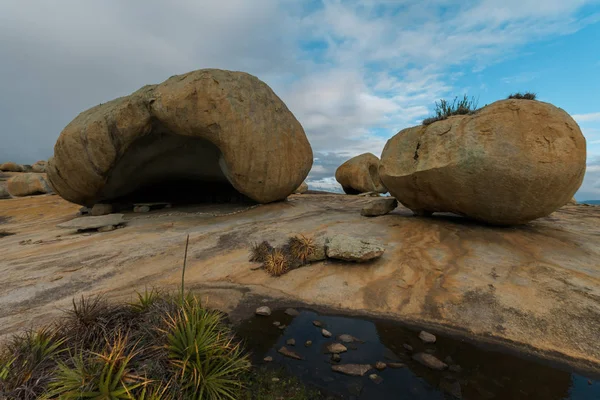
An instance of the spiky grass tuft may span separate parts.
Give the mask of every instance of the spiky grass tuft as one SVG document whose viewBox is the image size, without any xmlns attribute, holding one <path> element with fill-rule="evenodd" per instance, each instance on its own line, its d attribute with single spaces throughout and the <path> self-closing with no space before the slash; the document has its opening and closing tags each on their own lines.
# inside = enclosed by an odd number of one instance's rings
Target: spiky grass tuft
<svg viewBox="0 0 600 400">
<path fill-rule="evenodd" d="M 290 267 L 290 263 L 289 256 L 283 250 L 279 249 L 275 249 L 270 253 L 268 254 L 264 262 L 264 267 L 267 272 L 273 276 L 280 276 L 288 271 Z"/>
<path fill-rule="evenodd" d="M 129 335 L 118 332 L 111 341 L 107 341 L 103 351 L 98 353 L 80 350 L 67 362 L 59 362 L 55 381 L 51 382 L 49 386 L 49 398 L 56 397 L 63 399 L 96 398 L 101 399 L 133 399 L 137 390 L 149 384 L 150 380 L 131 372 L 134 358 L 138 355 L 135 344 L 131 345 Z"/>
<path fill-rule="evenodd" d="M 175 313 L 167 316 L 165 320 L 166 327 L 164 331 L 167 343 L 165 346 L 173 373 L 185 395 L 191 398 L 198 398 L 215 400 L 224 399 L 236 400 L 242 387 L 239 375 L 249 370 L 250 364 L 239 343 L 235 341 L 232 334 L 223 323 L 222 314 L 202 308 L 197 301 L 188 301 Z"/>
<path fill-rule="evenodd" d="M 273 250 L 273 248 L 267 240 L 262 242 L 253 244 L 250 254 L 249 261 L 254 262 L 264 262 L 267 257 Z"/>
<path fill-rule="evenodd" d="M 65 350 L 64 344 L 65 340 L 55 327 L 47 327 L 35 331 L 31 330 L 12 338 L 0 359 L 0 394 L 4 394 L 12 398 L 27 399 L 37 399 L 44 391 L 46 386 L 51 379 L 52 372 L 56 364 L 56 360 Z"/>
<path fill-rule="evenodd" d="M 143 313 L 150 309 L 154 303 L 156 303 L 161 297 L 161 293 L 157 289 L 153 288 L 149 291 L 146 287 L 143 293 L 135 292 L 138 298 L 138 302 L 130 303 L 131 308 L 135 311 L 139 313 Z"/>
<path fill-rule="evenodd" d="M 532 92 L 526 92 L 522 93 L 518 92 L 516 93 L 510 94 L 507 99 L 519 99 L 532 100 L 536 100 L 537 96 L 537 94 Z"/>
<path fill-rule="evenodd" d="M 450 116 L 471 114 L 477 111 L 477 101 L 474 97 L 470 98 L 464 94 L 463 98 L 455 97 L 452 102 L 442 99 L 438 102 L 435 103 L 435 116 L 423 120 L 422 125 L 428 125 L 434 122 L 444 120 L 450 117 Z"/>
<path fill-rule="evenodd" d="M 289 238 L 287 245 L 288 245 L 289 253 L 292 257 L 298 260 L 303 264 L 306 263 L 308 258 L 316 252 L 316 247 L 312 238 L 305 237 L 303 234 L 298 236 L 294 236 Z"/>
</svg>

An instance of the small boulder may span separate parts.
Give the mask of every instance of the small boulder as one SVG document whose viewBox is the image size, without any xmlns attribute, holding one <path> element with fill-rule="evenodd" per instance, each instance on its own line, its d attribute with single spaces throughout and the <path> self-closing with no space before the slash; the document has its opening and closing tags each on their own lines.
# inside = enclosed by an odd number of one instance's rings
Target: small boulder
<svg viewBox="0 0 600 400">
<path fill-rule="evenodd" d="M 32 172 L 39 173 L 46 173 L 47 163 L 47 161 L 45 161 L 41 160 L 43 161 L 38 161 L 32 165 Z"/>
<path fill-rule="evenodd" d="M 326 242 L 326 251 L 327 257 L 344 261 L 365 262 L 381 257 L 385 250 L 384 246 L 380 243 L 373 240 L 368 240 L 360 239 L 344 235 L 335 235 L 335 236 L 328 238 Z"/>
<path fill-rule="evenodd" d="M 104 204 L 98 203 L 93 206 L 90 212 L 92 216 L 98 216 L 111 214 L 113 211 L 113 206 L 110 204 Z"/>
<path fill-rule="evenodd" d="M 443 370 L 449 366 L 443 362 L 436 357 L 430 354 L 424 353 L 416 353 L 412 358 L 414 360 L 427 367 L 436 370 Z"/>
<path fill-rule="evenodd" d="M 291 346 L 295 346 L 296 342 L 295 339 L 291 338 L 292 339 L 288 339 L 286 342 L 286 344 Z"/>
<path fill-rule="evenodd" d="M 284 346 L 283 346 L 277 351 L 281 354 L 289 358 L 295 359 L 298 360 L 302 360 L 305 358 L 303 357 L 297 353 L 288 349 Z"/>
<path fill-rule="evenodd" d="M 386 363 L 387 367 L 395 369 L 402 368 L 406 367 L 406 364 L 397 362 L 390 362 Z"/>
<path fill-rule="evenodd" d="M 53 192 L 52 188 L 46 179 L 45 174 L 25 173 L 13 177 L 7 181 L 7 191 L 13 196 L 17 197 L 42 194 L 51 193 Z"/>
<path fill-rule="evenodd" d="M 318 327 L 322 327 L 323 325 L 323 323 L 321 321 L 315 320 L 314 319 L 313 324 L 314 326 Z"/>
<path fill-rule="evenodd" d="M 340 343 L 332 343 L 327 346 L 326 351 L 328 353 L 337 354 L 342 353 L 347 351 L 347 347 Z"/>
<path fill-rule="evenodd" d="M 342 334 L 337 337 L 341 342 L 345 343 L 362 342 L 361 340 L 351 335 L 347 334 Z"/>
<path fill-rule="evenodd" d="M 295 317 L 299 315 L 299 312 L 297 310 L 292 308 L 289 308 L 285 310 L 285 314 L 289 315 L 290 316 Z"/>
<path fill-rule="evenodd" d="M 375 363 L 374 367 L 378 370 L 384 370 L 387 366 L 387 364 L 383 362 L 379 361 Z"/>
<path fill-rule="evenodd" d="M 321 329 L 323 330 L 321 332 L 324 337 L 329 338 L 332 336 L 332 333 L 325 329 Z"/>
<path fill-rule="evenodd" d="M 341 364 L 339 365 L 333 365 L 332 368 L 333 371 L 347 375 L 354 376 L 364 376 L 368 371 L 372 369 L 372 366 L 368 364 Z"/>
<path fill-rule="evenodd" d="M 341 361 L 341 357 L 340 354 L 335 353 L 331 355 L 331 361 L 337 363 L 339 363 Z"/>
<path fill-rule="evenodd" d="M 372 217 L 379 216 L 387 214 L 396 208 L 397 208 L 398 204 L 397 200 L 392 197 L 383 197 L 370 201 L 361 211 L 361 216 Z"/>
<path fill-rule="evenodd" d="M 266 357 L 262 360 L 265 362 L 271 362 L 273 361 L 273 357 L 269 356 Z"/>
<path fill-rule="evenodd" d="M 271 314 L 271 309 L 267 306 L 261 306 L 256 309 L 255 314 L 261 316 L 270 316 Z"/>
<path fill-rule="evenodd" d="M 379 384 L 383 382 L 383 378 L 376 374 L 370 374 L 368 378 L 376 384 Z"/>
<path fill-rule="evenodd" d="M 314 239 L 313 245 L 315 250 L 307 257 L 306 262 L 309 263 L 317 262 L 325 260 L 327 258 L 325 249 L 326 239 L 325 237 L 319 237 Z"/>
<path fill-rule="evenodd" d="M 378 170 L 379 166 L 379 158 L 371 153 L 365 153 L 350 159 L 344 163 L 336 170 L 335 177 L 337 181 L 342 187 L 345 193 L 354 195 L 366 192 L 373 192 L 386 193 L 387 191 L 380 178 Z"/>
<path fill-rule="evenodd" d="M 150 211 L 150 207 L 146 205 L 136 205 L 138 206 L 134 206 L 133 211 L 135 213 L 146 213 Z"/>
<path fill-rule="evenodd" d="M 305 343 L 305 347 L 309 347 L 313 345 L 311 344 L 314 343 L 310 340 L 307 340 Z"/>
<path fill-rule="evenodd" d="M 306 182 L 304 182 L 293 192 L 296 194 L 303 194 L 307 192 L 308 190 L 308 186 Z"/>
<path fill-rule="evenodd" d="M 419 337 L 424 343 L 431 344 L 436 342 L 436 336 L 430 333 L 425 331 L 422 331 L 419 333 Z"/>
<path fill-rule="evenodd" d="M 103 216 L 99 216 L 79 217 L 69 221 L 56 225 L 57 227 L 67 229 L 85 230 L 96 229 L 109 226 L 116 226 L 120 225 L 124 223 L 123 214 L 111 214 Z"/>
<path fill-rule="evenodd" d="M 0 184 L 0 199 L 6 199 L 11 198 L 11 197 L 6 187 L 2 184 Z"/>
<path fill-rule="evenodd" d="M 410 352 L 414 351 L 413 350 L 413 347 L 411 345 L 404 343 L 403 346 L 404 349 Z"/>
<path fill-rule="evenodd" d="M 7 163 L 0 164 L 0 171 L 9 172 L 23 172 L 23 166 L 15 163 L 13 162 L 5 162 Z"/>
</svg>

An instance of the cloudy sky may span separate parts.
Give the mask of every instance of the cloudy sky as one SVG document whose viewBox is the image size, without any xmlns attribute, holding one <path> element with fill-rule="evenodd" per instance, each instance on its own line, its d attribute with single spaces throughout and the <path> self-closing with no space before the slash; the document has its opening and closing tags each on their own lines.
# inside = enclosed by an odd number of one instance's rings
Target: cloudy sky
<svg viewBox="0 0 600 400">
<path fill-rule="evenodd" d="M 583 130 L 588 142 L 588 167 L 585 181 L 577 196 L 578 200 L 600 199 L 600 56 L 600 2 L 596 0 L 247 0 L 160 0 L 44 1 L 1 0 L 0 11 L 0 160 L 28 163 L 51 156 L 53 145 L 63 127 L 84 109 L 131 92 L 148 83 L 158 83 L 175 74 L 208 67 L 250 72 L 269 84 L 300 120 L 312 144 L 316 159 L 308 181 L 312 187 L 334 187 L 333 171 L 347 158 L 367 151 L 379 155 L 387 139 L 403 128 L 420 123 L 431 111 L 436 100 L 464 94 L 478 97 L 480 106 L 505 97 L 512 92 L 529 90 L 573 115 Z"/>
</svg>

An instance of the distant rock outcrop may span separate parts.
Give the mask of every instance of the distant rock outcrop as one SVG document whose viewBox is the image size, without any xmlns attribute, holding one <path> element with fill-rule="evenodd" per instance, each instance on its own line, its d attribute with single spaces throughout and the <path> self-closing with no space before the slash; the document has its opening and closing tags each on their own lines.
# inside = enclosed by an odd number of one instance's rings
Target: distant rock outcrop
<svg viewBox="0 0 600 400">
<path fill-rule="evenodd" d="M 23 172 L 23 166 L 15 163 L 13 162 L 5 162 L 7 163 L 0 164 L 0 171 L 9 172 Z"/>
<path fill-rule="evenodd" d="M 32 165 L 32 171 L 38 173 L 45 173 L 46 171 L 47 165 L 47 161 L 45 161 L 41 160 L 43 161 L 38 161 Z"/>
<path fill-rule="evenodd" d="M 31 173 L 24 173 L 22 174 L 16 175 L 7 181 L 7 191 L 13 196 L 17 197 L 41 194 L 52 193 L 53 191 L 51 186 L 46 179 L 45 174 Z"/>
<path fill-rule="evenodd" d="M 586 167 L 586 142 L 576 122 L 563 110 L 544 102 L 525 100 L 502 100 L 485 107 L 472 115 L 456 116 L 428 125 L 404 129 L 388 141 L 382 153 L 379 171 L 384 184 L 398 201 L 418 214 L 430 214 L 434 212 L 451 212 L 489 223 L 503 225 L 520 224 L 548 215 L 567 203 L 581 185 Z"/>
<path fill-rule="evenodd" d="M 247 73 L 207 69 L 171 77 L 161 84 L 146 86 L 126 97 L 116 99 L 83 112 L 63 130 L 55 146 L 54 157 L 48 163 L 48 176 L 58 194 L 69 201 L 87 206 L 116 199 L 126 198 L 141 201 L 170 201 L 169 196 L 187 196 L 193 200 L 196 196 L 217 193 L 225 199 L 240 194 L 261 204 L 284 199 L 300 186 L 312 166 L 312 150 L 302 127 L 280 98 L 262 81 Z"/>
<path fill-rule="evenodd" d="M 308 190 L 308 186 L 306 182 L 304 182 L 293 192 L 296 194 L 302 194 L 307 192 Z"/>
<path fill-rule="evenodd" d="M 379 166 L 379 159 L 374 155 L 370 153 L 365 153 L 352 158 L 345 162 L 336 170 L 335 177 L 337 181 L 342 187 L 345 193 L 350 194 L 358 194 L 366 192 L 371 192 L 386 193 L 387 191 L 380 178 L 378 170 Z"/>
</svg>

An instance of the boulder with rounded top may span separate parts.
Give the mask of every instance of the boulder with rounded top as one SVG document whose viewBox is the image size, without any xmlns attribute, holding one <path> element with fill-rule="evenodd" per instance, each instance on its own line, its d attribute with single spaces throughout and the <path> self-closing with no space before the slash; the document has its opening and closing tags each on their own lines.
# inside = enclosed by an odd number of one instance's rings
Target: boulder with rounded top
<svg viewBox="0 0 600 400">
<path fill-rule="evenodd" d="M 380 178 L 378 170 L 379 166 L 379 159 L 374 155 L 370 153 L 365 153 L 352 158 L 345 162 L 336 170 L 335 177 L 337 181 L 342 187 L 345 193 L 350 194 L 358 194 L 368 192 L 386 193 L 387 191 Z"/>
</svg>

